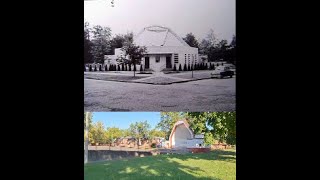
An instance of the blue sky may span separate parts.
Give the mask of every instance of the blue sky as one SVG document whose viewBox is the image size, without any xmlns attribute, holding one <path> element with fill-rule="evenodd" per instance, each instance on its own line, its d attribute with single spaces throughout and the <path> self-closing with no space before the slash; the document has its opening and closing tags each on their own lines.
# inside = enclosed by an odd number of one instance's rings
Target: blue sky
<svg viewBox="0 0 320 180">
<path fill-rule="evenodd" d="M 102 121 L 105 127 L 117 127 L 121 129 L 127 129 L 131 123 L 133 123 L 147 120 L 150 125 L 152 129 L 160 122 L 160 112 L 93 112 L 93 122 Z"/>
</svg>

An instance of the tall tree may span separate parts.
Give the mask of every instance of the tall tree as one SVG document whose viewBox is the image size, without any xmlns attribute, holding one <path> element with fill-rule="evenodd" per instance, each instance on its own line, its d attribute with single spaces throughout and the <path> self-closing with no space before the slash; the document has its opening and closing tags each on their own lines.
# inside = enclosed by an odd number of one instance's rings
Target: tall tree
<svg viewBox="0 0 320 180">
<path fill-rule="evenodd" d="M 199 44 L 197 40 L 193 34 L 192 33 L 188 33 L 183 39 L 188 45 L 192 47 L 199 48 Z"/>
<path fill-rule="evenodd" d="M 92 143 L 99 143 L 97 144 L 105 143 L 106 141 L 105 137 L 105 133 L 104 124 L 101 122 L 97 122 L 93 124 L 90 130 L 90 131 L 92 135 Z"/>
<path fill-rule="evenodd" d="M 197 130 L 199 131 L 207 133 L 211 133 L 214 139 L 219 141 L 220 142 L 225 142 L 228 144 L 235 145 L 236 143 L 236 113 L 234 112 L 190 112 L 186 115 L 191 119 L 193 119 L 190 124 L 193 124 L 189 126 L 196 129 L 198 129 L 194 127 L 201 127 Z"/>
<path fill-rule="evenodd" d="M 148 136 L 149 131 L 150 127 L 150 124 L 146 121 L 142 122 L 138 122 L 130 124 L 130 127 L 129 127 L 131 134 L 134 138 L 138 140 L 138 149 L 142 138 L 147 138 Z"/>
<path fill-rule="evenodd" d="M 152 139 L 156 137 L 160 137 L 165 138 L 166 134 L 166 133 L 155 128 L 156 129 L 152 129 L 149 133 L 149 138 Z"/>
<path fill-rule="evenodd" d="M 89 23 L 87 22 L 85 22 L 84 27 L 84 64 L 88 63 L 92 63 L 93 61 L 92 48 L 93 43 L 90 40 L 90 30 Z"/>
<path fill-rule="evenodd" d="M 92 51 L 95 63 L 99 63 L 103 64 L 104 62 L 104 57 L 110 50 L 110 45 L 111 29 L 108 27 L 103 27 L 99 25 L 97 25 L 93 27 L 93 32 L 92 30 L 93 35 L 92 44 L 93 42 L 93 47 Z"/>
<path fill-rule="evenodd" d="M 161 131 L 165 132 L 165 138 L 168 139 L 169 139 L 170 134 L 173 127 L 176 122 L 185 118 L 184 113 L 180 112 L 161 112 L 160 115 L 161 115 L 161 119 L 159 123 L 158 123 L 156 127 L 160 129 Z"/>
<path fill-rule="evenodd" d="M 105 132 L 105 136 L 106 142 L 110 144 L 112 143 L 118 138 L 122 137 L 122 132 L 119 128 L 115 127 L 108 127 Z"/>
<path fill-rule="evenodd" d="M 136 45 L 129 40 L 129 41 L 126 41 L 124 45 L 121 49 L 124 53 L 124 57 L 122 56 L 119 58 L 117 60 L 119 64 L 128 64 L 129 66 L 129 71 L 130 69 L 132 64 L 133 66 L 134 67 L 135 67 L 136 64 L 140 64 L 141 60 L 141 59 L 147 52 L 147 48 L 144 46 L 139 47 L 141 46 Z M 134 78 L 135 76 L 136 69 L 134 68 Z"/>
</svg>

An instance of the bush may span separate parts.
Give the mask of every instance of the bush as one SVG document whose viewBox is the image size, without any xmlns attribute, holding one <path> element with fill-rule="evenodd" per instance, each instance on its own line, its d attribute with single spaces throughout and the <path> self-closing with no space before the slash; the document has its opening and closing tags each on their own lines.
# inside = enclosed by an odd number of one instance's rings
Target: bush
<svg viewBox="0 0 320 180">
<path fill-rule="evenodd" d="M 105 67 L 105 71 L 109 70 L 108 69 L 106 64 Z"/>
<path fill-rule="evenodd" d="M 97 68 L 95 64 L 94 72 L 95 71 L 97 71 Z"/>
<path fill-rule="evenodd" d="M 176 64 L 174 64 L 173 71 L 177 71 L 176 66 Z"/>
<path fill-rule="evenodd" d="M 188 64 L 188 71 L 192 70 L 190 68 L 190 64 Z"/>
<path fill-rule="evenodd" d="M 129 71 L 131 71 L 131 64 L 127 65 L 129 66 Z"/>
<path fill-rule="evenodd" d="M 89 71 L 92 71 L 92 65 L 89 65 Z"/>
<path fill-rule="evenodd" d="M 120 65 L 118 65 L 118 71 L 120 71 Z"/>
<path fill-rule="evenodd" d="M 124 63 L 122 63 L 122 69 L 120 70 L 124 71 Z"/>
<path fill-rule="evenodd" d="M 205 68 L 207 71 L 208 67 L 208 64 L 206 63 Z"/>
<path fill-rule="evenodd" d="M 180 63 L 179 66 L 179 71 L 182 71 L 182 68 Z"/>
<path fill-rule="evenodd" d="M 156 143 L 152 143 L 151 146 L 152 148 L 156 148 Z"/>
<path fill-rule="evenodd" d="M 113 71 L 113 69 L 112 65 L 113 67 L 112 63 L 109 67 L 109 71 Z"/>
<path fill-rule="evenodd" d="M 99 71 L 102 71 L 102 65 L 99 65 Z"/>
<path fill-rule="evenodd" d="M 184 71 L 187 71 L 187 66 L 188 65 L 184 64 Z"/>
</svg>

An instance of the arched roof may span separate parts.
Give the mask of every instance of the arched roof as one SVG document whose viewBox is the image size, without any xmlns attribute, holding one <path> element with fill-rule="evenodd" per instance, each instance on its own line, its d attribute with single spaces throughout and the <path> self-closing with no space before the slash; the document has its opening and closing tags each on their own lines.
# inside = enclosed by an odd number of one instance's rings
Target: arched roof
<svg viewBox="0 0 320 180">
<path fill-rule="evenodd" d="M 153 26 L 146 27 L 134 37 L 134 43 L 140 46 L 185 46 L 190 47 L 186 42 L 169 28 L 155 25 Z"/>
</svg>

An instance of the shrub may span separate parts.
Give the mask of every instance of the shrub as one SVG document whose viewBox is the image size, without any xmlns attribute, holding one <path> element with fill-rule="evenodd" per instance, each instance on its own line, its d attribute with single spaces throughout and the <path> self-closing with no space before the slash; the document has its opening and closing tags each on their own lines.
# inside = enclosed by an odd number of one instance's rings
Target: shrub
<svg viewBox="0 0 320 180">
<path fill-rule="evenodd" d="M 122 71 L 124 71 L 124 63 L 122 63 Z"/>
<path fill-rule="evenodd" d="M 106 64 L 105 67 L 105 71 L 109 70 L 108 69 Z"/>
<path fill-rule="evenodd" d="M 184 71 L 187 71 L 187 66 L 188 65 L 184 64 Z"/>
<path fill-rule="evenodd" d="M 92 71 L 92 65 L 89 65 L 89 71 Z"/>
<path fill-rule="evenodd" d="M 182 71 L 182 68 L 180 63 L 179 66 L 179 71 Z"/>
<path fill-rule="evenodd" d="M 174 64 L 173 71 L 177 71 L 176 66 L 176 64 Z"/>
<path fill-rule="evenodd" d="M 102 71 L 102 65 L 99 65 L 99 71 Z"/>
<path fill-rule="evenodd" d="M 188 71 L 192 70 L 190 68 L 190 64 L 188 64 Z"/>
<path fill-rule="evenodd" d="M 118 71 L 120 71 L 120 65 L 118 65 Z"/>
<path fill-rule="evenodd" d="M 97 71 L 97 68 L 95 64 L 94 72 L 95 71 Z"/>
</svg>

